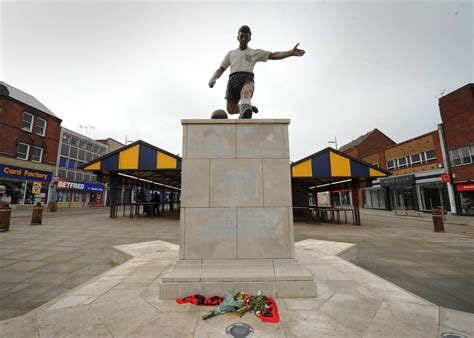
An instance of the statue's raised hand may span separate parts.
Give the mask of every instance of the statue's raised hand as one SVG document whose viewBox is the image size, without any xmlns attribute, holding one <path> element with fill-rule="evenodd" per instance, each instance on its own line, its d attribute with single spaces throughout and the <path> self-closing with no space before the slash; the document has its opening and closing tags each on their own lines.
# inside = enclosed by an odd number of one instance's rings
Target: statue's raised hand
<svg viewBox="0 0 474 338">
<path fill-rule="evenodd" d="M 299 43 L 295 45 L 295 46 L 292 50 L 292 55 L 295 56 L 303 56 L 305 53 L 305 51 L 301 49 L 298 48 Z"/>
</svg>

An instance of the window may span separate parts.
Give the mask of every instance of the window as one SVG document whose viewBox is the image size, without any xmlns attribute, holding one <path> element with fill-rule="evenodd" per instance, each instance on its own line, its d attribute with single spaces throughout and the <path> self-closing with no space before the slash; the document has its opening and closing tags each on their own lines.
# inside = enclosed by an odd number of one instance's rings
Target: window
<svg viewBox="0 0 474 338">
<path fill-rule="evenodd" d="M 406 167 L 408 166 L 408 162 L 406 157 L 403 157 L 398 159 L 398 167 L 401 168 Z"/>
<path fill-rule="evenodd" d="M 461 163 L 461 159 L 459 151 L 459 149 L 455 149 L 450 151 L 451 164 L 454 166 L 462 164 Z"/>
<path fill-rule="evenodd" d="M 76 161 L 71 159 L 69 159 L 69 162 L 68 169 L 75 170 L 76 168 Z"/>
<path fill-rule="evenodd" d="M 86 149 L 86 147 L 87 143 L 85 141 L 81 140 L 80 143 L 80 148 L 82 149 Z"/>
<path fill-rule="evenodd" d="M 32 130 L 33 122 L 34 118 L 32 114 L 25 112 L 23 112 L 22 125 L 22 129 L 31 132 Z"/>
<path fill-rule="evenodd" d="M 92 152 L 93 148 L 93 145 L 89 143 L 87 145 L 87 150 Z"/>
<path fill-rule="evenodd" d="M 21 159 L 28 160 L 29 150 L 30 146 L 27 144 L 19 142 L 17 148 L 17 158 Z"/>
<path fill-rule="evenodd" d="M 81 173 L 77 172 L 76 175 L 76 180 L 78 181 L 82 181 L 84 180 L 83 175 L 83 173 Z"/>
<path fill-rule="evenodd" d="M 79 157 L 78 156 L 78 148 L 73 146 L 71 146 L 70 153 L 70 157 L 75 158 Z"/>
<path fill-rule="evenodd" d="M 61 150 L 60 154 L 64 156 L 69 156 L 69 150 L 70 146 L 66 144 L 62 144 L 61 149 Z"/>
<path fill-rule="evenodd" d="M 435 152 L 434 150 L 430 150 L 425 152 L 426 157 L 426 161 L 428 162 L 431 161 L 436 160 Z"/>
<path fill-rule="evenodd" d="M 395 161 L 396 160 L 389 160 L 387 163 L 387 168 L 388 170 L 395 169 L 396 166 Z"/>
<path fill-rule="evenodd" d="M 461 160 L 462 164 L 470 164 L 471 162 L 471 155 L 469 150 L 469 146 L 466 146 L 459 149 L 459 151 L 461 156 Z"/>
<path fill-rule="evenodd" d="M 35 146 L 33 147 L 32 156 L 32 161 L 36 162 L 40 162 L 41 164 L 42 160 L 43 152 L 43 148 Z"/>
<path fill-rule="evenodd" d="M 78 158 L 80 160 L 84 161 L 85 159 L 85 151 L 81 149 L 79 149 Z"/>
<path fill-rule="evenodd" d="M 58 169 L 58 176 L 61 178 L 65 179 L 66 177 L 66 172 L 67 174 L 66 170 L 64 170 L 60 169 L 59 171 Z"/>
<path fill-rule="evenodd" d="M 39 118 L 37 118 L 36 125 L 36 134 L 40 135 L 41 136 L 45 136 L 46 130 L 47 121 L 43 119 Z"/>
<path fill-rule="evenodd" d="M 88 162 L 92 160 L 92 153 L 88 152 L 86 154 L 86 161 Z"/>
<path fill-rule="evenodd" d="M 421 155 L 419 152 L 418 154 L 412 155 L 411 156 L 411 161 L 412 165 L 421 164 L 422 160 Z"/>
<path fill-rule="evenodd" d="M 67 180 L 74 181 L 75 179 L 75 172 L 73 171 L 68 171 L 66 177 Z"/>
<path fill-rule="evenodd" d="M 67 158 L 63 157 L 60 157 L 59 167 L 62 168 L 66 168 L 67 166 Z"/>
</svg>

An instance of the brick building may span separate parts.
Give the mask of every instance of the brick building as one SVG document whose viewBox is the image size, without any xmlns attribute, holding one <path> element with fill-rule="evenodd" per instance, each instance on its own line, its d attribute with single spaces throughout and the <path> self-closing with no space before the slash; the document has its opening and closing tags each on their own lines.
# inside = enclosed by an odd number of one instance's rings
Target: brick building
<svg viewBox="0 0 474 338">
<path fill-rule="evenodd" d="M 32 204 L 36 202 L 46 203 L 49 197 L 50 185 L 56 164 L 60 133 L 60 125 L 62 121 L 36 98 L 4 82 L 0 82 L 0 202 L 14 204 Z"/>
<path fill-rule="evenodd" d="M 442 122 L 442 131 L 444 135 L 444 142 L 449 158 L 448 167 L 454 189 L 457 214 L 464 215 L 474 215 L 474 84 L 470 83 L 446 95 L 439 99 L 439 105 Z"/>
<path fill-rule="evenodd" d="M 445 171 L 439 132 L 436 130 L 399 143 L 389 147 L 384 150 L 362 157 L 362 160 L 372 164 L 380 163 L 381 168 L 386 169 L 392 172 L 392 177 L 374 181 L 373 186 L 363 190 L 362 198 L 365 208 L 394 209 L 405 209 L 423 211 L 431 211 L 433 207 L 443 207 L 446 211 L 451 209 L 447 186 L 442 181 L 442 175 Z"/>
<path fill-rule="evenodd" d="M 363 135 L 338 149 L 339 151 L 344 152 L 351 156 L 358 158 L 362 158 L 370 154 L 373 154 L 389 147 L 396 144 L 395 142 L 383 133 L 376 128 L 371 131 Z M 379 162 L 374 164 L 384 163 L 385 161 L 382 157 Z"/>
</svg>

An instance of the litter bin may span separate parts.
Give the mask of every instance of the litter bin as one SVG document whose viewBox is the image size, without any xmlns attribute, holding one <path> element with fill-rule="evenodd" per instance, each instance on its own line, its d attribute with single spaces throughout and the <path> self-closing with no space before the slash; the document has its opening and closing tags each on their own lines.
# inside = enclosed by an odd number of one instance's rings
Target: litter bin
<svg viewBox="0 0 474 338">
<path fill-rule="evenodd" d="M 432 209 L 432 215 L 434 228 L 434 232 L 445 232 L 444 228 L 443 217 L 443 209 L 439 207 L 436 207 Z"/>
<path fill-rule="evenodd" d="M 11 209 L 12 208 L 8 207 L 8 204 L 4 204 L 2 208 L 0 208 L 0 232 L 4 232 L 9 231 L 10 221 L 11 213 Z"/>
<path fill-rule="evenodd" d="M 49 208 L 50 212 L 56 212 L 57 210 L 57 203 L 55 202 L 50 202 L 49 204 Z"/>
<path fill-rule="evenodd" d="M 38 202 L 33 208 L 31 221 L 31 225 L 38 225 L 42 224 L 42 221 L 43 207 L 42 207 L 40 202 Z"/>
</svg>

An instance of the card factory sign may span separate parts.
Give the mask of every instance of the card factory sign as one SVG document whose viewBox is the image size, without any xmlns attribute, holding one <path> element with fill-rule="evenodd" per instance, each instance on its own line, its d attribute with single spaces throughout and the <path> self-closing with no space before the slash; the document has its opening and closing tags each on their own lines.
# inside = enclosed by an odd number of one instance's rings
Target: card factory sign
<svg viewBox="0 0 474 338">
<path fill-rule="evenodd" d="M 37 181 L 46 182 L 51 182 L 52 177 L 52 173 L 38 170 L 13 166 L 8 165 L 0 164 L 0 177 L 5 178 L 9 178 L 13 179 Z"/>
</svg>

